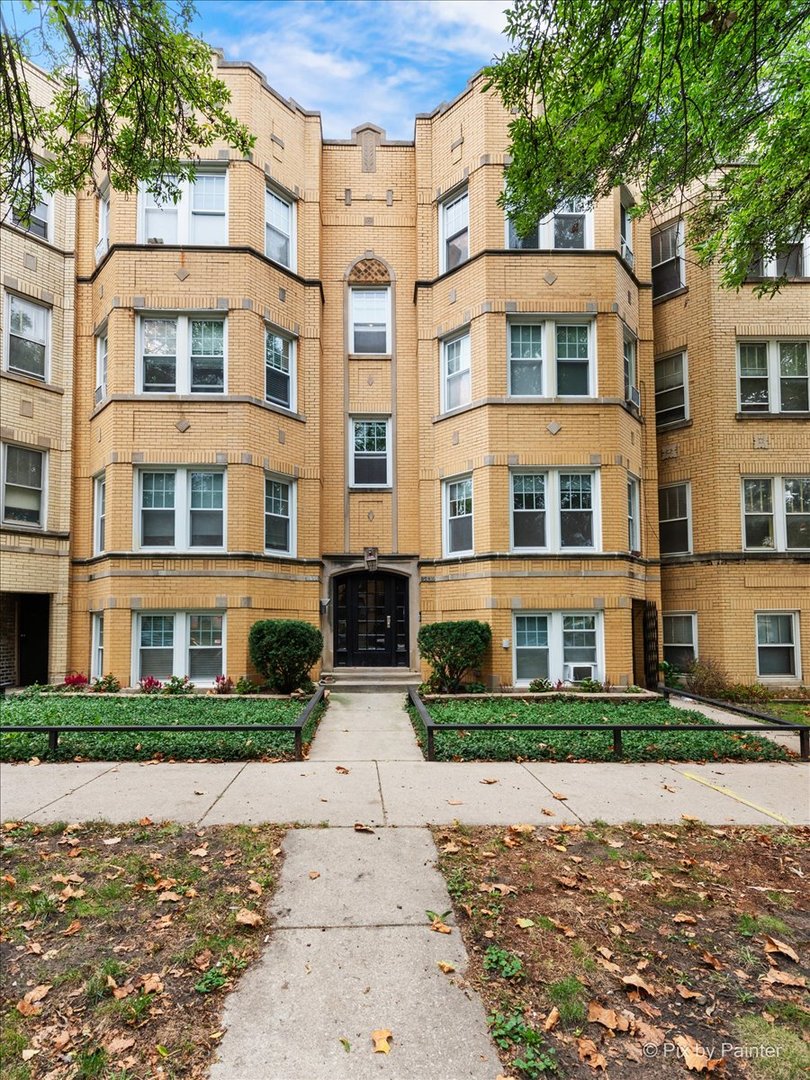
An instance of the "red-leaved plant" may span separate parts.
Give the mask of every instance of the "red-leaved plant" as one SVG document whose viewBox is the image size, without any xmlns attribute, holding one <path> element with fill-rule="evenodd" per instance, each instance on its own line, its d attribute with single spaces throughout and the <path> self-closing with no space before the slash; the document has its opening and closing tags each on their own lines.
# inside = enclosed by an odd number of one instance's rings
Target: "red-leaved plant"
<svg viewBox="0 0 810 1080">
<path fill-rule="evenodd" d="M 139 680 L 139 686 L 142 693 L 149 694 L 157 694 L 163 689 L 163 685 L 160 680 L 150 675 L 148 675 Z"/>
<path fill-rule="evenodd" d="M 215 677 L 214 686 L 214 693 L 217 695 L 223 695 L 232 694 L 234 687 L 233 680 L 229 677 L 223 674 Z"/>
<path fill-rule="evenodd" d="M 65 688 L 69 690 L 81 690 L 87 686 L 89 682 L 88 676 L 80 672 L 73 672 L 65 676 L 64 683 Z"/>
</svg>

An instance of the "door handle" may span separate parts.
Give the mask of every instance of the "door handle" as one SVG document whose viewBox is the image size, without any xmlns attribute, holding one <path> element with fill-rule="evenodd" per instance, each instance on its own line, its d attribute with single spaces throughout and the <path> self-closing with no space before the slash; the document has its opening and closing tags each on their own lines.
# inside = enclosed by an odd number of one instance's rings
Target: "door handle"
<svg viewBox="0 0 810 1080">
<path fill-rule="evenodd" d="M 391 627 L 391 615 L 387 615 L 386 618 L 386 629 L 390 629 Z"/>
</svg>

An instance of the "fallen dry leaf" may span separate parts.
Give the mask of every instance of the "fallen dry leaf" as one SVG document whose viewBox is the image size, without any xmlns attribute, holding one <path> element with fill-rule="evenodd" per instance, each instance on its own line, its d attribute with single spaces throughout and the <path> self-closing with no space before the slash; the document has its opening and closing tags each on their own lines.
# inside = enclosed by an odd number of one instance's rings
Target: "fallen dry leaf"
<svg viewBox="0 0 810 1080">
<path fill-rule="evenodd" d="M 698 999 L 706 996 L 699 992 L 692 990 L 681 984 L 676 984 L 676 990 L 680 996 L 685 999 Z"/>
<path fill-rule="evenodd" d="M 173 891 L 165 891 L 160 893 L 157 897 L 157 902 L 170 902 L 175 903 L 181 901 L 182 899 L 181 895 Z"/>
<path fill-rule="evenodd" d="M 261 915 L 254 911 L 244 908 L 238 911 L 235 918 L 236 923 L 240 925 L 251 926 L 257 926 L 262 924 L 263 920 Z"/>
<path fill-rule="evenodd" d="M 263 888 L 259 882 L 251 879 L 247 887 L 249 891 L 253 893 L 258 896 L 261 896 L 263 892 Z"/>
<path fill-rule="evenodd" d="M 309 872 L 309 877 L 312 881 L 320 877 L 320 872 L 313 870 Z"/>
<path fill-rule="evenodd" d="M 490 894 L 496 892 L 502 896 L 513 895 L 517 895 L 517 889 L 513 886 L 502 883 L 485 883 L 479 884 L 479 891 L 485 893 Z"/>
<path fill-rule="evenodd" d="M 141 991 L 146 994 L 153 993 L 160 993 L 163 989 L 163 985 L 157 973 L 151 973 L 143 977 L 141 985 Z"/>
<path fill-rule="evenodd" d="M 681 924 L 696 924 L 697 920 L 692 916 L 682 912 L 678 912 L 673 918 L 673 922 Z"/>
<path fill-rule="evenodd" d="M 190 850 L 189 855 L 202 858 L 207 857 L 208 853 L 208 849 L 207 845 L 203 845 L 203 846 Z"/>
<path fill-rule="evenodd" d="M 480 784 L 487 785 L 493 785 L 499 782 L 497 779 L 488 778 L 484 778 L 479 781 Z"/>
<path fill-rule="evenodd" d="M 335 771 L 342 775 L 347 775 L 351 772 L 349 769 L 341 765 L 336 766 Z"/>
<path fill-rule="evenodd" d="M 458 853 L 461 849 L 458 845 L 451 842 L 449 842 L 441 848 L 442 853 L 450 854 L 454 854 Z"/>
<path fill-rule="evenodd" d="M 374 1053 L 383 1053 L 388 1054 L 390 1051 L 390 1040 L 393 1036 L 391 1031 L 386 1029 L 379 1029 L 371 1033 L 371 1037 L 374 1043 Z"/>
<path fill-rule="evenodd" d="M 522 929 L 527 929 L 535 926 L 535 922 L 529 918 L 518 918 L 515 920 L 517 926 Z"/>
<path fill-rule="evenodd" d="M 556 1006 L 552 1008 L 543 1024 L 543 1030 L 547 1032 L 549 1031 L 553 1031 L 559 1022 L 560 1018 L 560 1014 L 558 1009 Z"/>
<path fill-rule="evenodd" d="M 452 928 L 443 922 L 441 918 L 437 917 L 432 920 L 430 925 L 430 929 L 435 932 L 444 934 L 448 934 L 452 933 Z"/>
<path fill-rule="evenodd" d="M 356 822 L 354 825 L 354 831 L 364 833 L 374 833 L 375 830 L 361 822 Z"/>
<path fill-rule="evenodd" d="M 799 956 L 791 946 L 771 937 L 766 937 L 765 952 L 769 955 L 781 954 L 787 957 L 796 963 L 799 963 Z"/>
<path fill-rule="evenodd" d="M 448 974 L 452 973 L 456 971 L 456 969 L 454 965 L 450 963 L 440 961 L 437 964 L 438 967 L 443 973 Z"/>
<path fill-rule="evenodd" d="M 153 824 L 152 819 L 147 816 L 145 816 L 138 820 L 138 825 L 145 827 Z"/>
<path fill-rule="evenodd" d="M 725 966 L 717 957 L 705 950 L 704 950 L 701 956 L 702 961 L 708 966 L 718 971 L 723 970 Z"/>
<path fill-rule="evenodd" d="M 639 975 L 634 974 L 622 977 L 622 981 L 624 985 L 638 990 L 642 990 L 651 997 L 656 996 L 653 987 Z"/>
<path fill-rule="evenodd" d="M 551 817 L 556 816 L 556 813 L 552 810 L 544 807 L 540 809 L 542 813 L 545 816 Z"/>
<path fill-rule="evenodd" d="M 32 1058 L 41 1053 L 40 1049 L 31 1048 L 27 1048 L 21 1051 L 21 1057 L 24 1062 L 30 1061 Z"/>
<path fill-rule="evenodd" d="M 48 994 L 52 988 L 52 984 L 47 985 L 43 984 L 35 987 L 35 988 L 24 995 L 24 1000 L 25 1000 L 31 1003 L 36 1003 L 44 999 Z"/>
<path fill-rule="evenodd" d="M 105 1048 L 110 1055 L 116 1055 L 121 1053 L 135 1045 L 135 1039 L 123 1036 L 119 1036 L 104 1044 Z"/>
<path fill-rule="evenodd" d="M 102 839 L 102 843 L 107 846 L 112 846 L 116 845 L 120 843 L 122 838 L 119 836 L 110 838 Z"/>
<path fill-rule="evenodd" d="M 452 799 L 447 801 L 448 805 L 452 806 L 456 806 L 463 805 L 463 800 Z"/>
<path fill-rule="evenodd" d="M 523 835 L 530 835 L 536 832 L 536 826 L 525 823 L 515 824 L 509 826 L 508 829 L 511 832 Z"/>
<path fill-rule="evenodd" d="M 79 932 L 82 928 L 82 924 L 80 920 L 74 919 L 65 930 L 61 932 L 61 936 L 72 936 Z"/>
<path fill-rule="evenodd" d="M 563 794 L 559 793 L 552 793 L 552 797 L 557 800 L 562 801 L 567 801 L 567 796 Z"/>
<path fill-rule="evenodd" d="M 630 1020 L 625 1016 L 616 1012 L 615 1010 L 601 1006 L 597 1001 L 590 1001 L 588 1008 L 588 1021 L 598 1023 L 612 1032 L 619 1031 L 628 1031 L 630 1027 Z"/>
<path fill-rule="evenodd" d="M 607 1067 L 607 1062 L 605 1057 L 601 1054 L 593 1041 L 587 1038 L 579 1038 L 577 1041 L 579 1059 L 587 1064 L 594 1070 L 600 1069 L 604 1071 Z"/>
<path fill-rule="evenodd" d="M 761 982 L 766 985 L 780 985 L 788 987 L 802 988 L 806 987 L 807 983 L 805 977 L 792 975 L 774 968 L 771 968 L 766 975 L 760 977 Z"/>
<path fill-rule="evenodd" d="M 27 1001 L 23 998 L 16 1003 L 16 1008 L 17 1012 L 26 1017 L 35 1016 L 41 1014 L 42 1010 L 41 1006 L 32 1003 Z"/>
<path fill-rule="evenodd" d="M 683 1062 L 688 1070 L 699 1072 L 712 1072 L 724 1066 L 724 1058 L 710 1059 L 703 1049 L 694 1039 L 686 1035 L 675 1035 L 672 1040 L 681 1050 Z"/>
</svg>

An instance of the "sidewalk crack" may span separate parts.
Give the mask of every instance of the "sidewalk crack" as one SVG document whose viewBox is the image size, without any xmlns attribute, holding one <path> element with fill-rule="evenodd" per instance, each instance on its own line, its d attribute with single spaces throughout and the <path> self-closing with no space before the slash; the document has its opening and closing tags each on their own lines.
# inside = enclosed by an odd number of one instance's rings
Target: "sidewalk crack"
<svg viewBox="0 0 810 1080">
<path fill-rule="evenodd" d="M 383 818 L 383 828 L 388 827 L 387 814 L 382 788 L 381 776 L 379 768 L 379 763 L 375 758 L 374 762 L 378 783 L 378 788 Z"/>
<path fill-rule="evenodd" d="M 522 761 L 519 764 L 522 769 L 546 791 L 553 797 L 554 793 L 552 789 L 530 771 Z M 587 824 L 586 820 L 582 817 L 566 802 L 560 804 L 570 812 L 573 817 L 583 824 Z"/>
<path fill-rule="evenodd" d="M 201 817 L 195 822 L 198 826 L 202 824 L 204 820 L 211 812 L 221 799 L 230 787 L 242 773 L 249 762 L 245 761 L 242 766 L 220 792 Z"/>
<path fill-rule="evenodd" d="M 70 796 L 96 780 L 118 768 L 123 762 L 116 762 L 106 769 L 61 795 L 32 810 L 29 814 L 24 815 L 23 820 L 25 820 Z"/>
</svg>

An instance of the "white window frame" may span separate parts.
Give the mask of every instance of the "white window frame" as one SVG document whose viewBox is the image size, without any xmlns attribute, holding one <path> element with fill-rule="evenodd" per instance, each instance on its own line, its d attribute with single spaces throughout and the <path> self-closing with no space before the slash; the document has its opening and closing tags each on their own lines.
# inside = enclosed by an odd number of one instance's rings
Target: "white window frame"
<svg viewBox="0 0 810 1080">
<path fill-rule="evenodd" d="M 192 616 L 208 616 L 221 617 L 222 655 L 222 671 L 218 674 L 227 674 L 228 666 L 227 641 L 227 612 L 221 609 L 205 610 L 196 608 L 187 610 L 148 610 L 132 613 L 131 660 L 131 684 L 136 687 L 140 679 L 141 621 L 143 617 L 154 616 L 172 617 L 174 621 L 173 632 L 173 676 L 182 677 L 189 674 L 196 687 L 212 687 L 215 683 L 215 678 L 205 679 L 191 677 L 190 669 L 190 621 Z"/>
<path fill-rule="evenodd" d="M 108 390 L 109 348 L 109 339 L 108 330 L 106 326 L 96 337 L 96 385 L 94 395 L 94 404 L 98 404 L 107 398 Z"/>
<path fill-rule="evenodd" d="M 35 189 L 37 200 L 32 209 L 31 222 L 35 221 L 44 222 L 46 236 L 41 236 L 28 225 L 24 225 L 13 213 L 9 213 L 9 223 L 41 241 L 53 246 L 55 242 L 54 231 L 54 199 L 52 193 L 43 191 L 36 187 L 36 173 L 39 163 L 36 159 L 32 162 L 34 167 Z M 21 175 L 21 182 L 27 186 L 30 163 L 25 163 Z M 44 218 L 32 212 L 38 208 L 44 206 L 46 213 Z"/>
<path fill-rule="evenodd" d="M 623 377 L 623 391 L 626 402 L 633 404 L 640 408 L 640 397 L 638 383 L 638 342 L 636 337 L 626 330 L 623 335 L 622 369 Z M 633 400 L 633 390 L 638 398 L 638 402 Z"/>
<path fill-rule="evenodd" d="M 153 464 L 139 466 L 135 471 L 133 495 L 133 534 L 136 548 L 147 553 L 171 552 L 207 553 L 228 551 L 228 488 L 226 467 L 200 464 L 182 466 Z M 191 545 L 191 496 L 192 492 L 190 478 L 192 473 L 215 473 L 223 475 L 222 502 L 222 515 L 223 533 L 222 544 L 218 546 Z M 174 500 L 174 545 L 144 545 L 142 521 L 143 501 L 143 475 L 152 473 L 173 473 L 175 477 Z"/>
<path fill-rule="evenodd" d="M 204 312 L 200 311 L 186 314 L 161 311 L 139 312 L 136 331 L 137 344 L 135 381 L 136 393 L 147 396 L 175 396 L 191 395 L 195 398 L 222 398 L 228 391 L 228 319 L 220 313 Z M 144 389 L 144 322 L 149 320 L 174 321 L 176 326 L 175 390 L 156 390 Z M 223 325 L 223 389 L 191 390 L 192 358 L 192 337 L 191 322 L 217 322 Z"/>
<path fill-rule="evenodd" d="M 442 513 L 442 545 L 445 558 L 461 557 L 473 554 L 475 550 L 475 495 L 473 473 L 466 473 L 450 477 L 442 481 L 442 495 L 441 499 Z M 451 486 L 464 481 L 470 481 L 471 515 L 459 515 L 459 517 L 471 517 L 471 546 L 467 549 L 450 550 L 450 516 Z"/>
<path fill-rule="evenodd" d="M 634 220 L 630 212 L 634 204 L 627 195 L 620 199 L 619 242 L 620 256 L 630 269 L 634 269 Z"/>
<path fill-rule="evenodd" d="M 662 615 L 662 656 L 666 661 L 666 648 L 687 648 L 691 645 L 693 653 L 692 664 L 699 659 L 698 642 L 698 621 L 696 612 L 684 611 L 664 611 Z M 672 618 L 689 619 L 691 624 L 691 643 L 666 642 L 668 625 L 667 620 Z"/>
<path fill-rule="evenodd" d="M 90 679 L 101 679 L 104 674 L 104 612 L 91 613 L 91 642 Z"/>
<path fill-rule="evenodd" d="M 463 332 L 454 334 L 440 340 L 441 360 L 441 386 L 440 391 L 441 413 L 448 413 L 468 406 L 472 401 L 472 369 L 471 338 L 470 329 L 466 328 Z M 448 404 L 448 379 L 459 375 L 465 371 L 467 372 L 469 384 L 469 395 L 467 400 L 451 407 Z M 448 348 L 457 341 L 461 343 L 460 359 L 466 362 L 466 366 L 461 367 L 450 376 L 448 372 Z"/>
<path fill-rule="evenodd" d="M 264 400 L 279 409 L 295 412 L 297 408 L 297 338 L 269 323 L 265 323 L 264 350 Z M 284 403 L 275 398 L 269 396 L 267 388 L 267 371 L 270 366 L 267 361 L 268 342 L 270 337 L 276 337 L 286 342 L 288 346 L 288 364 L 289 404 Z"/>
<path fill-rule="evenodd" d="M 659 430 L 687 422 L 690 418 L 689 379 L 688 370 L 689 370 L 687 350 L 683 348 L 669 352 L 655 358 L 654 365 L 653 386 L 655 401 L 655 412 L 656 428 Z M 658 391 L 655 387 L 655 366 L 660 362 L 671 359 L 680 355 L 682 359 L 682 382 L 684 397 L 684 417 L 671 420 L 659 421 L 658 398 L 659 393 L 666 393 L 670 390 Z"/>
<path fill-rule="evenodd" d="M 748 271 L 747 280 L 757 281 L 767 278 L 777 278 L 778 258 L 775 254 L 765 258 L 754 260 L 752 267 L 758 262 L 762 262 L 762 272 L 758 274 Z M 802 246 L 802 275 L 787 276 L 786 281 L 802 281 L 810 277 L 810 232 L 802 238 L 795 241 L 795 246 Z"/>
<path fill-rule="evenodd" d="M 93 478 L 93 550 L 96 555 L 104 553 L 107 549 L 106 522 L 106 470 Z"/>
<path fill-rule="evenodd" d="M 95 262 L 100 262 L 109 249 L 109 227 L 110 205 L 110 192 L 108 188 L 99 194 L 97 201 L 97 243 L 95 249 Z"/>
<path fill-rule="evenodd" d="M 628 528 L 628 549 L 631 554 L 641 554 L 641 480 L 633 474 L 628 473 L 627 482 Z"/>
<path fill-rule="evenodd" d="M 802 682 L 802 673 L 800 639 L 800 612 L 795 610 L 757 610 L 754 614 L 754 640 L 757 676 L 758 680 L 767 683 L 783 684 L 787 682 L 793 684 Z M 768 648 L 768 645 L 761 645 L 759 641 L 758 625 L 760 616 L 772 616 L 770 615 L 789 616 L 791 620 L 793 640 L 792 644 L 794 656 L 794 674 L 761 674 L 759 648 Z"/>
<path fill-rule="evenodd" d="M 604 623 L 603 614 L 600 610 L 574 609 L 572 610 L 530 610 L 513 612 L 512 623 L 512 677 L 514 686 L 528 686 L 532 679 L 518 679 L 517 671 L 518 649 L 516 644 L 518 619 L 526 617 L 545 617 L 547 621 L 548 650 L 549 654 L 548 677 L 550 682 L 564 681 L 565 668 L 564 651 L 564 620 L 566 616 L 594 618 L 596 657 L 593 679 L 603 681 L 605 669 L 604 636 Z M 583 666 L 588 661 L 582 661 Z"/>
<path fill-rule="evenodd" d="M 810 474 L 797 473 L 793 474 L 769 475 L 749 475 L 741 478 L 741 533 L 743 550 L 748 551 L 782 552 L 788 554 L 795 552 L 800 553 L 810 551 L 810 547 L 788 547 L 787 527 L 788 521 L 785 498 L 785 480 L 802 480 L 810 483 Z M 763 511 L 757 516 L 770 516 L 772 521 L 772 529 L 773 545 L 758 546 L 748 546 L 746 536 L 746 518 L 753 515 L 747 514 L 745 503 L 745 486 L 748 481 L 770 482 L 772 508 L 770 513 Z"/>
<path fill-rule="evenodd" d="M 391 289 L 389 284 L 384 286 L 352 286 L 349 290 L 349 307 L 350 311 L 349 328 L 349 355 L 365 358 L 371 358 L 381 356 L 390 356 L 392 351 Z M 359 293 L 385 293 L 385 348 L 380 352 L 361 351 L 356 349 L 356 326 L 369 324 L 358 324 L 355 314 L 355 299 Z"/>
<path fill-rule="evenodd" d="M 597 395 L 598 379 L 597 350 L 597 337 L 595 320 L 591 317 L 573 316 L 551 317 L 546 314 L 540 315 L 523 314 L 516 316 L 509 316 L 506 321 L 507 333 L 506 347 L 508 395 L 515 401 L 533 401 L 558 397 L 568 401 L 591 400 Z M 558 376 L 557 329 L 567 326 L 585 327 L 587 331 L 588 390 L 586 394 L 563 394 L 558 392 Z M 541 327 L 541 394 L 523 394 L 515 393 L 512 386 L 512 327 L 521 326 Z"/>
<path fill-rule="evenodd" d="M 651 262 L 651 278 L 654 283 L 654 271 L 659 266 L 664 266 L 671 262 L 677 262 L 678 276 L 678 284 L 666 292 L 656 294 L 653 285 L 652 300 L 657 301 L 673 295 L 686 287 L 686 268 L 684 223 L 682 218 L 652 229 L 651 248 L 652 251 L 652 237 L 669 231 L 673 228 L 677 230 L 675 241 L 675 254 L 656 263 Z"/>
<path fill-rule="evenodd" d="M 782 413 L 791 416 L 806 416 L 810 410 L 810 339 L 802 338 L 778 337 L 774 338 L 738 338 L 736 351 L 737 365 L 737 406 L 739 414 L 755 416 Z M 808 386 L 808 410 L 783 410 L 782 396 L 781 345 L 805 345 L 808 369 L 808 375 L 804 377 Z M 767 408 L 757 408 L 745 407 L 742 398 L 742 350 L 743 346 L 764 346 L 766 350 L 766 376 L 744 376 L 748 378 L 765 378 L 767 383 L 768 399 Z M 800 375 L 791 378 L 802 378 Z"/>
<path fill-rule="evenodd" d="M 439 253 L 439 273 L 441 274 L 464 264 L 469 261 L 471 252 L 470 239 L 470 212 L 469 191 L 466 184 L 442 198 L 438 205 L 440 246 Z M 447 250 L 448 242 L 456 237 L 461 236 L 465 230 L 467 234 L 467 257 L 453 267 L 448 267 Z M 466 199 L 466 226 L 450 234 L 447 229 L 447 221 L 448 211 L 462 199 Z"/>
<path fill-rule="evenodd" d="M 265 238 L 264 249 L 266 257 L 278 265 L 283 266 L 295 273 L 297 269 L 297 201 L 294 197 L 277 186 L 267 183 L 265 189 Z M 268 250 L 267 235 L 268 228 L 272 228 L 277 232 L 284 235 L 275 225 L 270 224 L 268 210 L 268 195 L 286 205 L 289 211 L 289 222 L 290 232 L 287 237 L 289 246 L 289 263 L 274 259 Z"/>
<path fill-rule="evenodd" d="M 686 488 L 686 497 L 688 549 L 686 551 L 668 552 L 660 551 L 661 558 L 676 557 L 694 552 L 693 551 L 692 511 L 691 494 L 691 481 L 679 481 L 671 484 L 660 485 L 658 489 L 659 499 L 659 548 L 660 546 L 661 520 L 679 521 L 683 518 L 660 519 L 660 495 L 661 491 L 682 487 Z"/>
<path fill-rule="evenodd" d="M 360 489 L 388 490 L 393 487 L 392 460 L 391 416 L 386 415 L 375 415 L 353 415 L 349 416 L 348 435 L 349 465 L 349 487 Z M 355 423 L 383 423 L 385 427 L 385 433 L 386 449 L 385 453 L 386 469 L 386 482 L 375 484 L 356 481 L 356 465 L 354 441 L 355 437 Z"/>
<path fill-rule="evenodd" d="M 262 518 L 263 528 L 263 547 L 266 555 L 273 557 L 291 558 L 296 556 L 297 548 L 297 481 L 292 477 L 278 473 L 265 472 L 264 477 L 263 503 L 264 509 Z M 266 520 L 268 516 L 281 517 L 281 515 L 268 515 L 266 505 L 268 481 L 284 484 L 288 489 L 288 545 L 285 550 L 267 547 Z"/>
<path fill-rule="evenodd" d="M 194 244 L 191 238 L 192 234 L 193 201 L 192 196 L 193 181 L 185 180 L 179 181 L 180 194 L 177 202 L 172 204 L 177 215 L 177 238 L 175 242 L 166 246 L 228 247 L 229 241 L 230 215 L 229 206 L 229 169 L 225 166 L 206 166 L 197 168 L 197 177 L 208 175 L 220 175 L 225 177 L 224 192 L 224 241 L 220 244 Z M 142 181 L 138 190 L 138 244 L 158 247 L 164 246 L 162 243 L 150 245 L 147 230 L 146 201 L 148 193 L 146 185 Z M 218 211 L 215 216 L 221 216 Z"/>
<path fill-rule="evenodd" d="M 6 292 L 5 299 L 5 328 L 3 336 L 4 358 L 4 369 L 20 377 L 46 383 L 50 381 L 52 324 L 52 310 L 49 306 L 17 293 Z M 41 375 L 11 366 L 11 340 L 12 332 L 11 327 L 12 307 L 14 300 L 41 309 L 45 314 L 45 332 L 43 374 Z M 30 340 L 25 337 L 21 340 Z"/>
<path fill-rule="evenodd" d="M 48 452 L 37 448 L 20 443 L 4 443 L 0 444 L 0 520 L 4 526 L 16 529 L 32 530 L 42 532 L 47 530 L 48 512 L 48 496 L 49 456 Z M 40 520 L 36 522 L 25 522 L 6 517 L 6 500 L 8 453 L 9 447 L 39 454 L 41 458 L 41 485 L 39 489 L 33 488 L 29 490 L 40 490 Z"/>
<path fill-rule="evenodd" d="M 551 213 L 537 222 L 537 245 L 527 243 L 528 235 L 519 246 L 512 243 L 512 224 L 509 217 L 505 214 L 505 247 L 509 250 L 533 250 L 554 251 L 569 253 L 573 251 L 592 250 L 594 246 L 594 207 L 583 200 L 565 200 Z M 555 221 L 558 216 L 583 216 L 583 247 L 558 247 L 555 243 L 556 236 Z M 578 202 L 582 208 L 568 211 L 568 206 Z"/>
<path fill-rule="evenodd" d="M 599 468 L 573 466 L 569 467 L 524 466 L 510 470 L 509 505 L 510 551 L 517 553 L 542 552 L 549 554 L 563 554 L 585 552 L 597 552 L 602 550 L 602 525 L 601 521 L 600 472 Z M 515 545 L 514 513 L 515 477 L 522 475 L 544 476 L 545 484 L 545 546 L 529 547 L 519 547 Z M 589 546 L 562 546 L 562 533 L 561 478 L 568 475 L 587 476 L 591 478 L 591 515 L 593 544 Z"/>
</svg>

